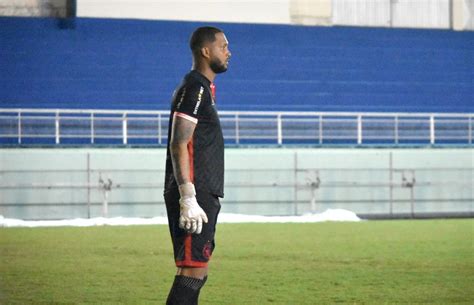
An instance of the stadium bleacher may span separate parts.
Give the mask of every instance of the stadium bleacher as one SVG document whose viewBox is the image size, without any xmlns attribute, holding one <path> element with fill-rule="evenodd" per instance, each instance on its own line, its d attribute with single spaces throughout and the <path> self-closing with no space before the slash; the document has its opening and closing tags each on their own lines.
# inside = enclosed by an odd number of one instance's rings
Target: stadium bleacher
<svg viewBox="0 0 474 305">
<path fill-rule="evenodd" d="M 474 112 L 473 60 L 474 56 L 474 32 L 460 32 L 437 30 L 331 27 L 313 27 L 278 25 L 234 24 L 215 24 L 224 29 L 230 42 L 232 57 L 229 71 L 217 79 L 217 94 L 220 110 L 333 111 L 436 112 Z M 187 22 L 77 18 L 75 29 L 61 29 L 56 18 L 44 18 L 0 17 L 0 108 L 132 109 L 157 110 L 168 109 L 171 94 L 183 75 L 192 65 L 187 43 L 189 35 L 194 28 L 203 23 Z"/>
</svg>

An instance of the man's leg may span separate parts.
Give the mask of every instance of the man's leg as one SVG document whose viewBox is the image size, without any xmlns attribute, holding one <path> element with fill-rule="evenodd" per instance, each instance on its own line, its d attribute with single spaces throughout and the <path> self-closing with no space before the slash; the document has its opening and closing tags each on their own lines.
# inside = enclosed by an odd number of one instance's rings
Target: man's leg
<svg viewBox="0 0 474 305">
<path fill-rule="evenodd" d="M 166 305 L 197 305 L 200 291 L 204 285 L 207 279 L 207 272 L 208 268 L 206 267 L 204 268 L 179 268 L 172 287 L 168 296 Z"/>
<path fill-rule="evenodd" d="M 178 225 L 179 213 L 179 205 L 175 204 L 176 198 L 164 196 L 167 204 L 170 232 L 172 236 L 175 258 L 178 268 L 175 278 L 167 299 L 167 305 L 197 305 L 200 291 L 207 279 L 208 270 L 207 263 L 211 256 L 214 248 L 214 237 L 217 218 L 220 208 L 219 199 L 211 195 L 201 195 L 199 192 L 196 197 L 208 216 L 209 223 L 203 225 L 203 231 L 199 234 L 186 234 L 184 230 L 180 229 Z"/>
</svg>

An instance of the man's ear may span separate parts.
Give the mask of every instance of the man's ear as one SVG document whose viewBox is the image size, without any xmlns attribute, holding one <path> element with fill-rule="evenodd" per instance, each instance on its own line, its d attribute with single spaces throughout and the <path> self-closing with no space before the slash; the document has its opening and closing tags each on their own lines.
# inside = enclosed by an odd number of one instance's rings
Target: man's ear
<svg viewBox="0 0 474 305">
<path fill-rule="evenodd" d="M 210 58 L 210 51 L 208 47 L 204 47 L 202 48 L 201 49 L 201 55 L 205 58 Z"/>
</svg>

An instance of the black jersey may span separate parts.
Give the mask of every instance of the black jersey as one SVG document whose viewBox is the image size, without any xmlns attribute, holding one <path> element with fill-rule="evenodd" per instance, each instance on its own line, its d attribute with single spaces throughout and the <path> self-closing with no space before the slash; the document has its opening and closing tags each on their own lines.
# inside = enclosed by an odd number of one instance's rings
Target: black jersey
<svg viewBox="0 0 474 305">
<path fill-rule="evenodd" d="M 178 116 L 196 123 L 196 127 L 192 139 L 188 145 L 188 149 L 190 156 L 190 179 L 195 185 L 197 191 L 205 191 L 219 197 L 223 197 L 224 169 L 224 141 L 221 127 L 215 103 L 214 86 L 207 78 L 197 71 L 193 70 L 185 76 L 182 82 L 174 92 L 171 106 L 171 110 L 169 122 L 167 156 L 166 164 L 165 185 L 165 193 L 170 190 L 177 189 L 177 183 L 174 176 L 169 144 L 171 137 L 171 129 L 174 117 Z"/>
</svg>

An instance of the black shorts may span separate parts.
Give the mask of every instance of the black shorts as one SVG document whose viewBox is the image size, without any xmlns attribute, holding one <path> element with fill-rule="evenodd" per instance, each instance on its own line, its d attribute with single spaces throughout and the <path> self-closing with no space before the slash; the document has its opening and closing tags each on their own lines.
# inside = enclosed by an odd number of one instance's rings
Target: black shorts
<svg viewBox="0 0 474 305">
<path fill-rule="evenodd" d="M 197 191 L 196 199 L 198 203 L 205 212 L 208 218 L 208 223 L 203 223 L 202 233 L 198 234 L 191 234 L 180 228 L 179 223 L 180 212 L 179 201 L 180 196 L 177 189 L 168 191 L 164 195 L 167 210 L 169 226 L 173 246 L 175 261 L 177 267 L 206 267 L 215 247 L 215 243 L 214 239 L 216 228 L 217 217 L 221 207 L 218 197 L 211 194 Z"/>
</svg>

